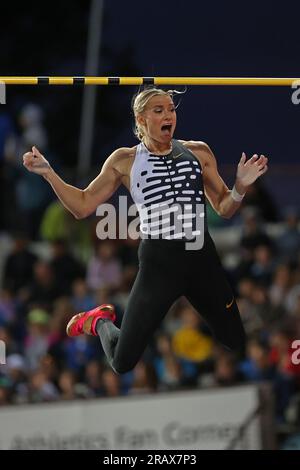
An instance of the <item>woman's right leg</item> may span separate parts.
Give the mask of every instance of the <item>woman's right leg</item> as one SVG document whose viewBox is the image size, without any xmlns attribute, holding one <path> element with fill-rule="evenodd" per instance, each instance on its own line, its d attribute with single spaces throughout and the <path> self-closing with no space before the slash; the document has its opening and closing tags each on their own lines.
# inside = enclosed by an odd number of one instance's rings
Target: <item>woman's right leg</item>
<svg viewBox="0 0 300 470">
<path fill-rule="evenodd" d="M 100 338 L 104 351 L 111 366 L 117 373 L 125 373 L 134 367 L 143 353 L 152 335 L 176 299 L 182 295 L 183 285 L 182 273 L 178 260 L 165 250 L 160 248 L 163 242 L 159 243 L 150 240 L 141 242 L 140 268 L 131 292 L 128 303 L 122 322 L 120 330 L 109 320 L 98 320 L 96 330 Z"/>
</svg>

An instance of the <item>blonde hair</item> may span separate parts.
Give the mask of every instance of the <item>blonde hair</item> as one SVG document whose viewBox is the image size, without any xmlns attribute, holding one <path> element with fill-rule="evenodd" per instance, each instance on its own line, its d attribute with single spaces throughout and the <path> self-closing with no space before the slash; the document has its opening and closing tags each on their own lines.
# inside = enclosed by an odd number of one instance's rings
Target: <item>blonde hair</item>
<svg viewBox="0 0 300 470">
<path fill-rule="evenodd" d="M 167 90 L 167 91 L 154 87 L 149 87 L 137 93 L 133 98 L 132 103 L 132 107 L 134 115 L 135 120 L 134 133 L 141 142 L 145 136 L 143 128 L 138 122 L 137 118 L 139 114 L 143 113 L 149 100 L 154 96 L 160 95 L 163 96 L 169 96 L 173 101 L 173 95 L 178 94 L 185 93 L 185 91 L 181 92 L 174 90 Z"/>
</svg>

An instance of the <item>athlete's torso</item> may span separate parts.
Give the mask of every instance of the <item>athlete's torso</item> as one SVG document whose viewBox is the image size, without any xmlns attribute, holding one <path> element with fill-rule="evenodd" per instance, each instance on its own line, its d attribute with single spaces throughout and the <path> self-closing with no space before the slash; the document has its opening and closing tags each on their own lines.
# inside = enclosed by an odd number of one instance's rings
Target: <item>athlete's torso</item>
<svg viewBox="0 0 300 470">
<path fill-rule="evenodd" d="M 178 141 L 172 140 L 172 152 L 167 155 L 154 155 L 141 142 L 135 149 L 135 154 L 131 161 L 129 155 L 127 163 L 130 168 L 127 174 L 123 173 L 126 184 L 138 209 L 140 217 L 142 234 L 148 237 L 155 238 L 178 239 L 190 239 L 201 234 L 207 229 L 204 190 L 202 176 L 202 169 L 199 161 L 189 148 Z"/>
<path fill-rule="evenodd" d="M 137 151 L 138 145 L 130 148 L 124 148 L 124 155 L 117 163 L 115 168 L 118 172 L 118 173 L 122 175 L 121 180 L 122 184 L 128 189 L 129 193 L 131 189 L 131 184 L 130 180 L 131 176 L 131 170 L 136 158 Z M 176 141 L 183 145 L 187 149 L 194 153 L 193 154 L 198 160 L 203 171 L 205 169 L 206 163 L 205 159 L 200 154 L 196 154 L 195 150 L 195 146 L 196 142 L 192 141 Z M 162 158 L 161 154 L 159 158 Z"/>
</svg>

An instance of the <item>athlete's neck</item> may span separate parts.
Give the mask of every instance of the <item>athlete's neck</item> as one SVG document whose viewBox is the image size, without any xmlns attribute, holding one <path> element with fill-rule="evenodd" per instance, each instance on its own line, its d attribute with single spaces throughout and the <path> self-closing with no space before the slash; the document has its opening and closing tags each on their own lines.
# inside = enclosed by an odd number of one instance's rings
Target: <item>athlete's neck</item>
<svg viewBox="0 0 300 470">
<path fill-rule="evenodd" d="M 144 139 L 143 142 L 146 147 L 152 154 L 159 155 L 165 155 L 169 154 L 172 150 L 172 140 L 169 142 L 165 143 L 161 143 L 156 141 Z"/>
</svg>

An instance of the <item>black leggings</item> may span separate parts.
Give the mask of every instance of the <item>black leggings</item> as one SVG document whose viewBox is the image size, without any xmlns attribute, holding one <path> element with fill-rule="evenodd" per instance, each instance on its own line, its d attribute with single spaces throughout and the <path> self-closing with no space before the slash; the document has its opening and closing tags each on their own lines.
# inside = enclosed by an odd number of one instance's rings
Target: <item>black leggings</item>
<svg viewBox="0 0 300 470">
<path fill-rule="evenodd" d="M 199 250 L 185 250 L 185 242 L 169 240 L 142 240 L 139 247 L 139 270 L 131 292 L 120 330 L 110 321 L 98 321 L 97 329 L 104 351 L 111 366 L 117 373 L 125 373 L 134 367 L 143 353 L 152 335 L 157 328 L 172 305 L 179 297 L 185 296 L 192 305 L 201 315 L 205 319 L 215 338 L 227 348 L 234 351 L 240 352 L 244 349 L 245 335 L 237 305 L 234 299 L 232 290 L 228 282 L 213 241 L 207 231 L 203 248 Z"/>
</svg>

